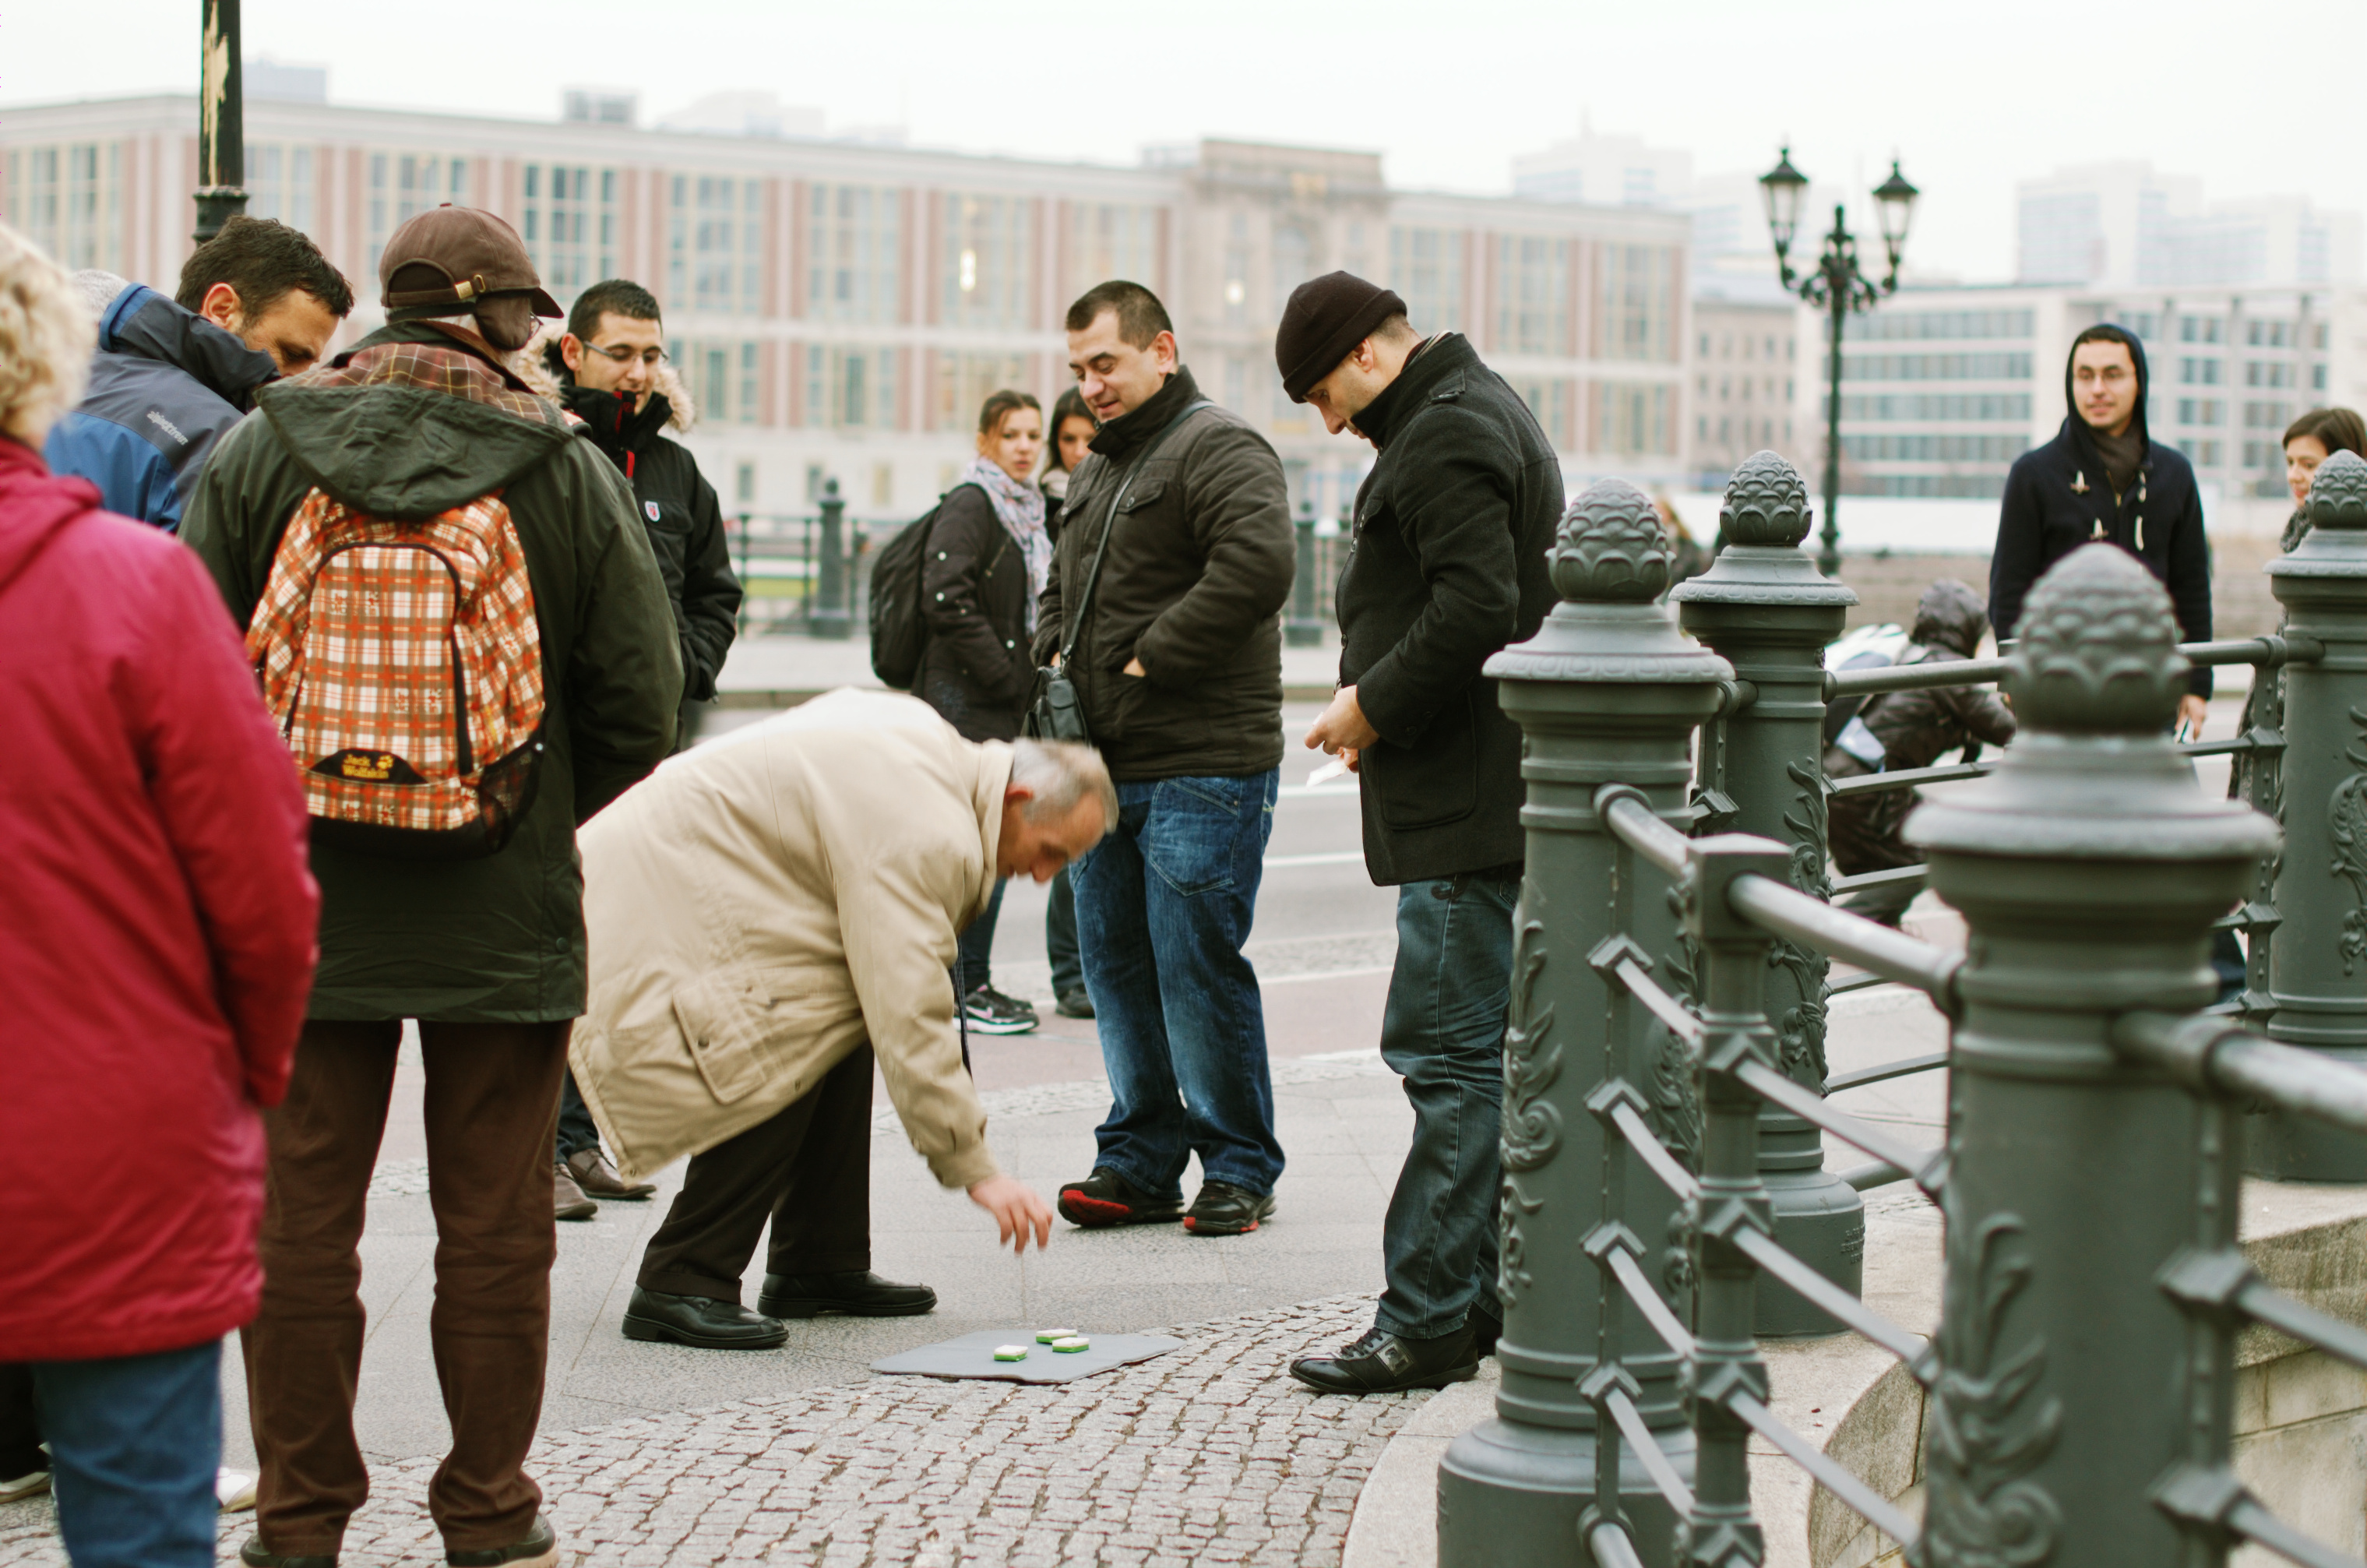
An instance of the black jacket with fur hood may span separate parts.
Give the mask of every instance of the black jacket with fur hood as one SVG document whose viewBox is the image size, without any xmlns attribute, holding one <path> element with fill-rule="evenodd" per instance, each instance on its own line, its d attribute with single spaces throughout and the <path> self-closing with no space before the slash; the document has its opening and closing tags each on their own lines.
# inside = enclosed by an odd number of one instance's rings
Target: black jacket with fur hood
<svg viewBox="0 0 2367 1568">
<path fill-rule="evenodd" d="M 521 378 L 583 421 L 577 433 L 599 448 L 627 477 L 671 599 L 680 646 L 685 703 L 708 700 L 735 634 L 742 590 L 730 564 L 730 540 L 716 494 L 686 449 L 660 432 L 668 426 L 685 435 L 696 423 L 696 407 L 671 366 L 663 367 L 646 403 L 638 411 L 616 395 L 578 386 L 561 358 L 559 325 L 547 325 L 512 362 Z"/>
</svg>

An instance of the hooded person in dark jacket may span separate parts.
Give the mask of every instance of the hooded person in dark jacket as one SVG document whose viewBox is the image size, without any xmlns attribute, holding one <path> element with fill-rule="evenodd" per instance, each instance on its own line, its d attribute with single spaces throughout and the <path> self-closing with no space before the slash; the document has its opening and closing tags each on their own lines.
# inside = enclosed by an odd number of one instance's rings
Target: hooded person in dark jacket
<svg viewBox="0 0 2367 1568">
<path fill-rule="evenodd" d="M 98 314 L 99 336 L 85 395 L 51 433 L 43 453 L 52 471 L 87 479 L 99 487 L 106 508 L 176 531 L 198 473 L 218 440 L 251 409 L 255 391 L 279 375 L 300 373 L 315 363 L 354 301 L 350 286 L 303 233 L 272 221 L 238 217 L 193 252 L 182 269 L 177 300 L 102 272 L 78 273 L 76 279 Z"/>
<path fill-rule="evenodd" d="M 2055 439 L 2019 457 L 2007 479 L 1991 565 L 1989 611 L 2000 642 L 2012 638 L 2028 592 L 2048 567 L 2089 541 L 2109 540 L 2137 557 L 2169 591 L 2183 642 L 2212 638 L 2211 567 L 2199 494 L 2191 464 L 2175 448 L 2150 441 L 2146 414 L 2148 369 L 2142 346 L 2134 335 L 2114 324 L 2090 326 L 2075 338 L 2065 375 L 2069 413 Z M 2180 721 L 2199 734 L 2212 687 L 2212 669 L 2197 665 L 2180 706 Z"/>
<path fill-rule="evenodd" d="M 710 701 L 736 631 L 742 589 L 730 567 L 729 535 L 717 494 L 689 451 L 663 432 L 690 433 L 697 412 L 674 368 L 665 361 L 659 302 L 646 289 L 625 279 L 608 279 L 583 290 L 571 308 L 565 333 L 546 327 L 514 364 L 524 379 L 583 421 L 582 433 L 625 474 L 665 583 L 675 622 L 684 674 L 681 747 L 695 738 L 700 706 Z"/>
<path fill-rule="evenodd" d="M 1324 1392 L 1365 1393 L 1437 1386 L 1472 1374 L 1501 1328 L 1496 1280 L 1501 1048 L 1511 985 L 1513 911 L 1524 859 L 1521 730 L 1502 710 L 1484 663 L 1509 643 L 1534 635 L 1555 600 L 1546 562 L 1564 499 L 1558 458 L 1526 404 L 1459 334 L 1416 335 L 1399 295 L 1342 271 L 1303 283 L 1291 296 L 1276 337 L 1276 359 L 1289 397 L 1316 407 L 1332 434 L 1353 429 L 1379 454 L 1356 495 L 1350 548 L 1335 596 L 1342 639 L 1339 690 L 1306 742 L 1346 757 L 1360 778 L 1366 863 L 1376 884 L 1398 886 L 1398 953 L 1382 1028 L 1382 1057 L 1400 1075 L 1416 1115 L 1416 1132 L 1384 1222 L 1385 1288 L 1371 1331 L 1336 1354 L 1295 1361 L 1293 1375 Z"/>
<path fill-rule="evenodd" d="M 387 241 L 379 273 L 391 323 L 315 372 L 272 385 L 206 465 L 182 530 L 243 628 L 255 621 L 292 518 L 334 503 L 377 518 L 426 522 L 498 494 L 515 540 L 538 642 L 539 761 L 503 846 L 470 858 L 410 858 L 315 836 L 310 861 L 322 892 L 318 965 L 287 1101 L 268 1117 L 262 1307 L 242 1338 L 261 1480 L 256 1533 L 242 1560 L 263 1568 L 296 1558 L 333 1559 L 369 1483 L 350 1424 L 363 1343 L 357 1244 L 405 1019 L 417 1021 L 438 1237 L 432 1347 L 447 1398 L 453 1446 L 428 1489 L 428 1509 L 456 1561 L 552 1561 L 557 1546 L 524 1464 L 538 1426 L 549 1342 L 553 1190 L 551 1148 L 570 1028 L 587 1003 L 585 934 L 576 829 L 665 757 L 676 733 L 681 665 L 663 584 L 622 475 L 504 364 L 534 334 L 536 314 L 558 315 L 515 232 L 490 213 L 443 206 L 413 217 Z M 362 657 L 343 667 L 354 710 L 394 711 L 405 691 L 405 668 Z M 383 593 L 359 645 L 402 644 L 404 606 Z"/>
<path fill-rule="evenodd" d="M 1876 695 L 1846 722 L 1822 760 L 1827 778 L 1834 780 L 1932 766 L 1941 756 L 1973 744 L 2007 744 L 2016 733 L 2016 719 L 1995 687 L 1967 686 L 1898 691 Z M 1901 790 L 1832 797 L 1828 829 L 1832 858 L 1844 876 L 1922 865 L 1926 858 L 1902 837 L 1905 822 L 1920 798 L 1917 791 Z M 1988 631 L 1987 613 L 1975 589 L 1952 578 L 1932 583 L 1921 597 L 1903 665 L 1971 659 Z M 1920 889 L 1912 883 L 1862 889 L 1844 906 L 1871 919 L 1895 926 Z"/>
</svg>

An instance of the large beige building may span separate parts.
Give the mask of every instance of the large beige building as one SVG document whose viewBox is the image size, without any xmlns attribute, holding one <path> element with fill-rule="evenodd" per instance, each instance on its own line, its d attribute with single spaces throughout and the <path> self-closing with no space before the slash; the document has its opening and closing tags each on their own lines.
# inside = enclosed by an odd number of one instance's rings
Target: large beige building
<svg viewBox="0 0 2367 1568">
<path fill-rule="evenodd" d="M 704 409 L 694 447 L 730 508 L 798 512 L 833 477 L 856 517 L 907 518 L 926 508 L 969 454 L 975 410 L 991 389 L 1017 384 L 1048 402 L 1068 381 L 1060 321 L 1068 301 L 1098 280 L 1127 276 L 1157 290 L 1175 316 L 1184 358 L 1207 394 L 1252 419 L 1283 454 L 1298 500 L 1335 516 L 1372 456 L 1283 397 L 1272 361 L 1273 329 L 1292 286 L 1338 267 L 1385 278 L 1407 299 L 1417 327 L 1459 329 L 1523 392 L 1560 451 L 1572 483 L 1614 473 L 1651 485 L 1679 479 L 1688 427 L 1688 219 L 1677 212 L 1393 191 L 1376 154 L 1213 142 L 1131 168 L 1041 162 L 800 138 L 639 129 L 578 105 L 576 119 L 535 122 L 267 99 L 251 94 L 245 108 L 250 210 L 303 227 L 360 287 L 352 335 L 374 324 L 377 263 L 387 236 L 411 215 L 446 200 L 490 208 L 519 228 L 560 301 L 604 276 L 636 278 L 663 299 L 672 351 Z M 190 245 L 198 107 L 188 97 L 151 97 L 12 110 L 0 124 L 0 216 L 74 267 L 101 267 L 169 289 Z"/>
</svg>

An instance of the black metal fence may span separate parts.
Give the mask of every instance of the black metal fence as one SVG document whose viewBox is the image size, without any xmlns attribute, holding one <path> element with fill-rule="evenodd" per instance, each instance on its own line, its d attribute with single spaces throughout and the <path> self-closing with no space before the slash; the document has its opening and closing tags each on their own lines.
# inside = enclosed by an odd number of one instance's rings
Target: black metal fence
<svg viewBox="0 0 2367 1568">
<path fill-rule="evenodd" d="M 1758 1564 L 1767 1554 L 1750 1500 L 1748 1446 L 1770 1445 L 1927 1568 L 2049 1563 L 2215 1565 L 2247 1541 L 2311 1566 L 2356 1562 L 2298 1535 L 2250 1495 L 2230 1468 L 2235 1338 L 2254 1323 L 2366 1368 L 2367 1334 L 2266 1285 L 2237 1249 L 2237 1187 L 2245 1169 L 2358 1181 L 2367 1124 L 2367 462 L 2346 456 L 2321 468 L 2303 547 L 2270 568 L 2290 619 L 2281 637 L 2178 647 L 2167 596 L 2134 559 L 2106 545 L 2079 551 L 2037 585 L 2011 658 L 1823 676 L 1789 654 L 1842 606 L 1795 549 L 1808 528 L 1798 476 L 1764 453 L 1728 489 L 1727 557 L 1679 597 L 1692 642 L 1657 603 L 1669 562 L 1648 500 L 1627 485 L 1599 484 L 1571 507 L 1554 556 L 1561 604 L 1540 634 L 1490 665 L 1527 736 L 1529 847 L 1505 1048 L 1500 1419 L 1456 1441 L 1440 1470 L 1441 1563 Z M 1760 1335 L 1848 1329 L 1898 1357 L 1926 1390 L 1926 1510 L 1920 1523 L 1773 1415 Z M 1850 1192 L 1911 1179 L 1942 1209 L 1947 1227 L 1941 1329 L 1932 1343 L 1866 1307 L 1853 1258 L 1818 1256 L 1826 1210 L 1786 1209 L 1780 1187 L 1817 1188 L 1821 1158 L 1767 1159 L 1768 1131 L 1799 1125 L 1869 1157 L 1826 1181 Z M 2001 760 L 1828 783 L 1812 749 L 1832 696 L 2004 680 L 2022 728 Z M 1837 791 L 1945 784 L 1908 824 L 1933 886 L 1968 922 L 1969 952 L 1951 952 L 1829 906 L 1824 876 L 1824 801 Z M 1829 959 L 1927 994 L 1953 1026 L 1949 1051 L 1829 1079 L 1820 1044 Z M 1946 1143 L 1924 1150 L 1829 1103 L 1847 1088 L 1942 1066 L 1951 1072 Z M 2191 665 L 2252 664 L 2260 676 L 2246 733 L 2230 742 L 2174 745 L 2168 723 Z M 2207 951 L 2222 927 L 2251 935 L 2245 994 L 2221 1010 Z M 2190 759 L 2229 753 L 2241 758 L 2244 801 L 2206 798 Z M 1798 740 L 1788 767 L 1769 766 L 1773 736 Z M 1772 811 L 1778 833 L 1721 831 Z"/>
</svg>

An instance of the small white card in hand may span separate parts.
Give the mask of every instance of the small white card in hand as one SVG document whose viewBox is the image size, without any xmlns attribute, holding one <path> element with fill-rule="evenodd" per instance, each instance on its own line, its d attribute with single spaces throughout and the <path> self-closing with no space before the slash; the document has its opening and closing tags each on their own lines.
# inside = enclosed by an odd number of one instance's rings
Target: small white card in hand
<svg viewBox="0 0 2367 1568">
<path fill-rule="evenodd" d="M 1309 775 L 1308 781 L 1308 786 L 1318 785 L 1347 774 L 1349 770 L 1347 761 L 1336 758 L 1317 769 Z"/>
</svg>

